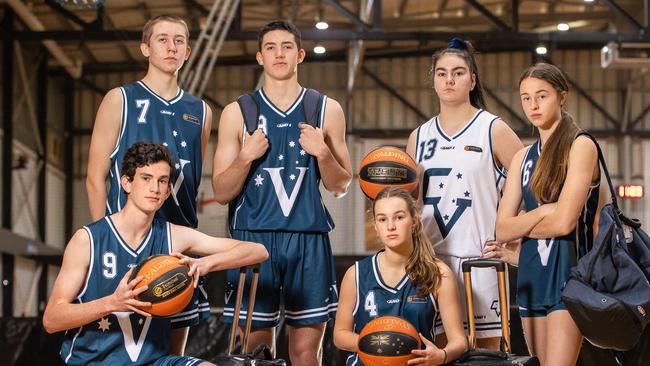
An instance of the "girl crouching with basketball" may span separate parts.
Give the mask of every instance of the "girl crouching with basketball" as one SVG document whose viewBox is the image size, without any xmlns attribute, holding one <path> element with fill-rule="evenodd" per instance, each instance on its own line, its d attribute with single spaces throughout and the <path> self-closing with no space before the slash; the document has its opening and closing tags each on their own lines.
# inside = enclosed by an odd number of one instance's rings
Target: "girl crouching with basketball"
<svg viewBox="0 0 650 366">
<path fill-rule="evenodd" d="M 528 119 L 539 131 L 540 139 L 516 154 L 510 167 L 504 194 L 498 210 L 496 233 L 498 242 L 524 238 L 518 260 L 519 265 L 517 298 L 527 343 L 531 355 L 537 356 L 542 365 L 575 365 L 583 338 L 560 297 L 563 286 L 577 260 L 591 248 L 593 241 L 593 226 L 598 204 L 599 173 L 596 145 L 586 136 L 580 136 L 579 128 L 565 109 L 568 95 L 568 83 L 561 70 L 550 64 L 541 63 L 530 67 L 522 74 L 519 84 L 522 107 Z M 485 250 L 485 257 L 496 257 L 508 260 L 505 250 L 497 246 L 491 246 Z M 527 212 L 518 216 L 522 200 Z"/>
<path fill-rule="evenodd" d="M 429 241 L 424 234 L 414 200 L 408 192 L 400 188 L 388 187 L 379 192 L 373 204 L 373 214 L 375 230 L 384 246 L 379 252 L 358 262 L 347 270 L 342 282 L 334 332 L 334 343 L 338 348 L 356 353 L 349 356 L 346 362 L 347 366 L 362 364 L 357 354 L 358 350 L 359 333 L 366 324 L 377 317 L 389 315 L 399 316 L 407 320 L 418 330 L 424 349 L 411 351 L 416 356 L 407 364 L 438 365 L 457 359 L 467 348 L 467 340 L 464 332 L 456 283 L 450 268 L 436 258 Z M 435 322 L 441 316 L 448 341 L 444 348 L 440 349 L 433 344 Z"/>
</svg>

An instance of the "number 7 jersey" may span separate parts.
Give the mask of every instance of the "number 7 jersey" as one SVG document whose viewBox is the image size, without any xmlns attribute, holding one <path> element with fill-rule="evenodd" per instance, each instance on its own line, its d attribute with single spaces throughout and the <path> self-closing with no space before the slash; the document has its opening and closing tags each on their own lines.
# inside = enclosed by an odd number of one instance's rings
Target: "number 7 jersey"
<svg viewBox="0 0 650 366">
<path fill-rule="evenodd" d="M 425 232 L 430 239 L 437 254 L 465 258 L 481 256 L 481 250 L 487 240 L 495 240 L 495 227 L 498 203 L 501 196 L 506 174 L 505 169 L 498 166 L 495 159 L 491 140 L 493 122 L 499 117 L 480 109 L 454 136 L 448 136 L 441 127 L 438 115 L 422 125 L 417 129 L 416 152 L 415 160 L 423 172 L 420 196 L 422 207 L 422 221 Z"/>
<path fill-rule="evenodd" d="M 137 81 L 119 88 L 122 98 L 122 110 L 114 113 L 120 113 L 121 119 L 119 136 L 114 150 L 110 156 L 111 162 L 110 171 L 110 188 L 107 199 L 107 215 L 121 211 L 126 201 L 126 194 L 121 188 L 120 182 L 122 161 L 127 150 L 135 143 L 141 141 L 149 141 L 167 146 L 173 158 L 175 167 L 172 172 L 172 191 L 170 196 L 156 214 L 156 217 L 180 225 L 197 228 L 197 195 L 201 177 L 202 163 L 202 135 L 207 109 L 205 102 L 179 89 L 177 95 L 170 100 L 166 100 L 154 92 L 141 81 Z"/>
</svg>

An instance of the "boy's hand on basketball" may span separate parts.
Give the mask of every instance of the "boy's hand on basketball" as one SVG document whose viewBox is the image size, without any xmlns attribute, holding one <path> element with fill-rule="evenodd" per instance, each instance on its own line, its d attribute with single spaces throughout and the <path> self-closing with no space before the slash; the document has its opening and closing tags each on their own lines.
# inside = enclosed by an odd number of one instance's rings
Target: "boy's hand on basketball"
<svg viewBox="0 0 650 366">
<path fill-rule="evenodd" d="M 248 162 L 251 162 L 263 156 L 268 149 L 269 145 L 268 140 L 262 129 L 257 129 L 252 135 L 248 135 L 245 140 L 240 153 L 241 158 Z"/>
<path fill-rule="evenodd" d="M 306 123 L 300 123 L 299 125 L 301 132 L 299 139 L 299 143 L 303 150 L 309 154 L 316 157 L 321 156 L 323 152 L 328 150 L 327 144 L 325 143 L 322 129 L 314 127 Z"/>
<path fill-rule="evenodd" d="M 416 349 L 411 351 L 411 353 L 419 357 L 412 359 L 407 362 L 408 365 L 425 365 L 430 366 L 441 365 L 445 360 L 445 353 L 434 344 L 426 338 L 420 333 L 418 333 L 420 337 L 423 344 L 425 345 L 425 349 Z"/>
<path fill-rule="evenodd" d="M 185 265 L 189 267 L 188 275 L 192 277 L 193 285 L 194 289 L 198 286 L 199 278 L 209 272 L 209 265 L 205 262 L 204 258 L 195 258 L 189 257 L 177 252 L 171 253 L 172 256 L 179 258 L 179 263 Z"/>
<path fill-rule="evenodd" d="M 145 308 L 152 306 L 150 302 L 145 302 L 137 300 L 137 296 L 147 290 L 148 286 L 144 285 L 136 288 L 136 285 L 144 278 L 141 275 L 129 281 L 133 268 L 131 268 L 125 275 L 120 282 L 114 293 L 109 297 L 109 308 L 111 312 L 117 312 L 132 311 L 145 316 L 151 316 L 150 314 L 140 309 Z"/>
</svg>

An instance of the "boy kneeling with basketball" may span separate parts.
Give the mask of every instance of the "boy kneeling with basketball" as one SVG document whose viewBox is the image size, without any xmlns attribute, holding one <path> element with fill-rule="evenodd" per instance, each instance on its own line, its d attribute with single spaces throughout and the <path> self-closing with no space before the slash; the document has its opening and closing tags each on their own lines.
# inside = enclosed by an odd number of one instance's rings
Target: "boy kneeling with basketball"
<svg viewBox="0 0 650 366">
<path fill-rule="evenodd" d="M 204 256 L 197 259 L 182 256 L 181 262 L 190 266 L 189 274 L 197 278 L 209 272 L 244 266 L 264 261 L 268 256 L 266 249 L 260 244 L 208 236 L 193 229 L 154 219 L 154 215 L 171 193 L 170 179 L 173 172 L 174 163 L 167 148 L 161 145 L 147 142 L 138 142 L 128 149 L 122 164 L 120 183 L 129 198 L 121 211 L 103 218 L 78 230 L 67 245 L 60 270 L 43 317 L 43 325 L 49 333 L 67 330 L 60 354 L 67 365 L 122 365 L 126 364 L 163 366 L 186 365 L 192 366 L 213 364 L 191 357 L 169 355 L 170 320 L 163 318 L 153 318 L 146 312 L 151 303 L 138 301 L 137 296 L 146 290 L 147 286 L 136 287 L 143 276 L 138 276 L 129 281 L 133 267 L 150 256 L 159 254 L 188 253 Z"/>
</svg>

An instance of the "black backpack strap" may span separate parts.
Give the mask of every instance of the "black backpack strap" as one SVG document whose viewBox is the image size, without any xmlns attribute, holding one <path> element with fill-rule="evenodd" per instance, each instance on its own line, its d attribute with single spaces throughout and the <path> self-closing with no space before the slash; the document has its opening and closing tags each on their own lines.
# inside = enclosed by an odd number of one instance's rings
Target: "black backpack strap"
<svg viewBox="0 0 650 366">
<path fill-rule="evenodd" d="M 258 103 L 256 102 L 251 93 L 242 95 L 236 100 L 240 108 L 245 122 L 246 130 L 248 134 L 253 134 L 258 127 L 259 107 Z"/>
<path fill-rule="evenodd" d="M 316 90 L 307 88 L 303 97 L 302 104 L 303 111 L 305 116 L 305 123 L 317 128 L 319 124 L 320 110 L 321 110 L 324 97 Z"/>
</svg>

